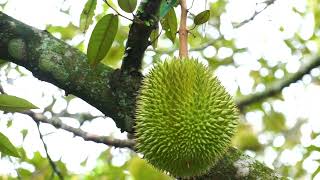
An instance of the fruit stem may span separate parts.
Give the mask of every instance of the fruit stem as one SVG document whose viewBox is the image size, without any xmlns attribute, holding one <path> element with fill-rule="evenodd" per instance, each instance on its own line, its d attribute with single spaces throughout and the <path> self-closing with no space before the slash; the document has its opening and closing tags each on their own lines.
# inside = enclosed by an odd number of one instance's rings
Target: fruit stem
<svg viewBox="0 0 320 180">
<path fill-rule="evenodd" d="M 187 4 L 186 0 L 180 0 L 181 12 L 180 24 L 179 31 L 179 43 L 180 41 L 179 54 L 180 58 L 184 58 L 188 57 L 188 38 L 187 21 L 187 15 L 188 11 L 187 8 Z"/>
</svg>

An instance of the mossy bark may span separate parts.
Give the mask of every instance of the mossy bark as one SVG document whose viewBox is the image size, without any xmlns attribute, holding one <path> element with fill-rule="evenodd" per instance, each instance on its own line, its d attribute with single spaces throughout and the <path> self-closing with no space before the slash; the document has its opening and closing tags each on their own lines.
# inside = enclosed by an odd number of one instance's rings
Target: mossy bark
<svg viewBox="0 0 320 180">
<path fill-rule="evenodd" d="M 209 172 L 202 176 L 196 177 L 192 179 L 199 180 L 235 180 L 233 179 L 242 180 L 255 180 L 259 179 L 264 180 L 270 180 L 287 179 L 282 177 L 277 173 L 273 170 L 267 167 L 261 163 L 246 155 L 241 151 L 231 147 L 222 158 L 218 161 L 216 165 L 209 170 Z"/>
<path fill-rule="evenodd" d="M 34 76 L 44 81 L 49 82 L 65 90 L 66 95 L 71 94 L 75 95 L 81 98 L 98 109 L 107 116 L 113 118 L 119 128 L 123 131 L 132 131 L 133 113 L 133 101 L 134 97 L 130 97 L 130 103 L 124 101 L 120 109 L 118 105 L 118 99 L 128 98 L 124 93 L 116 93 L 123 91 L 123 88 L 119 90 L 118 86 L 113 84 L 113 78 L 116 71 L 109 67 L 99 64 L 94 69 L 88 65 L 86 55 L 81 52 L 49 34 L 48 32 L 39 30 L 22 23 L 0 12 L 0 57 L 1 59 L 13 62 L 26 68 L 32 72 Z M 141 76 L 135 76 L 122 76 L 121 80 L 126 82 L 127 88 L 136 86 L 137 82 L 141 80 Z"/>
</svg>

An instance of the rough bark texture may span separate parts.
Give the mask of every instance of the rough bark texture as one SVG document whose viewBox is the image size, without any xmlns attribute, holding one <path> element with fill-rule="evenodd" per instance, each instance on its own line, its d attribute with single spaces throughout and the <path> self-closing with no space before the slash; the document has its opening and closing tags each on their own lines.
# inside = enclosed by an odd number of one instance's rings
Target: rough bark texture
<svg viewBox="0 0 320 180">
<path fill-rule="evenodd" d="M 71 47 L 62 41 L 55 38 L 45 31 L 41 31 L 26 25 L 0 12 L 0 58 L 6 60 L 13 62 L 24 67 L 33 72 L 34 76 L 41 80 L 49 82 L 65 90 L 65 94 L 73 94 L 81 98 L 101 111 L 108 116 L 114 119 L 118 127 L 124 131 L 131 128 L 129 123 L 125 123 L 133 121 L 125 114 L 129 114 L 125 108 L 119 109 L 115 100 L 116 95 L 121 96 L 121 93 L 115 94 L 111 89 L 111 83 L 114 70 L 101 64 L 97 65 L 95 69 L 92 69 L 87 62 L 86 55 L 76 49 Z"/>
<path fill-rule="evenodd" d="M 144 23 L 135 22 L 131 27 L 127 47 L 126 53 L 121 70 L 115 70 L 99 64 L 94 70 L 88 65 L 86 56 L 78 50 L 55 38 L 45 31 L 41 31 L 26 25 L 0 12 L 0 58 L 9 61 L 13 62 L 26 68 L 32 72 L 37 78 L 53 84 L 65 90 L 67 94 L 73 94 L 81 98 L 100 110 L 107 116 L 113 118 L 117 125 L 124 131 L 132 131 L 132 127 L 136 90 L 139 88 L 142 77 L 138 71 L 141 66 L 141 62 L 145 49 L 147 48 L 149 36 L 153 27 L 148 24 L 149 20 L 157 22 L 157 14 L 161 0 L 151 0 L 147 1 L 143 1 L 139 9 L 140 16 Z M 221 160 L 204 176 L 192 178 L 195 179 L 282 179 L 275 172 L 267 167 L 243 154 L 241 151 L 231 148 Z"/>
<path fill-rule="evenodd" d="M 112 91 L 115 108 L 118 113 L 117 118 L 118 124 L 121 123 L 118 127 L 122 128 L 122 130 L 133 133 L 136 98 L 141 82 L 142 78 L 142 74 L 140 72 L 143 57 L 146 49 L 149 45 L 149 37 L 151 33 L 158 21 L 158 13 L 161 2 L 161 0 L 154 0 L 152 1 L 142 1 L 139 7 L 133 23 L 130 29 L 127 42 L 122 64 L 121 69 L 114 72 L 112 76 L 110 86 Z"/>
<path fill-rule="evenodd" d="M 126 45 L 126 49 L 122 65 L 121 70 L 130 72 L 134 71 L 139 72 L 141 68 L 142 60 L 146 49 L 150 44 L 149 38 L 152 30 L 156 29 L 159 19 L 159 12 L 161 0 L 153 0 L 151 1 L 145 0 L 140 2 L 141 3 L 137 11 L 137 15 L 135 16 L 135 20 L 131 26 L 129 33 L 128 40 Z"/>
<path fill-rule="evenodd" d="M 217 164 L 209 170 L 209 172 L 202 176 L 192 178 L 198 180 L 229 180 L 233 179 L 246 180 L 254 180 L 259 179 L 264 180 L 287 179 L 282 177 L 273 170 L 264 166 L 263 164 L 244 154 L 240 151 L 234 148 L 230 148 L 223 157 L 223 158 L 219 160 Z"/>
</svg>

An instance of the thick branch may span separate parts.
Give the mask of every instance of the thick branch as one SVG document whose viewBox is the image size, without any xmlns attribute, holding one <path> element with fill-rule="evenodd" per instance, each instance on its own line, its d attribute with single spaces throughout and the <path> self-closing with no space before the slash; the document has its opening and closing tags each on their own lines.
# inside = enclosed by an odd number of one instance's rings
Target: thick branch
<svg viewBox="0 0 320 180">
<path fill-rule="evenodd" d="M 142 62 L 145 50 L 150 44 L 149 40 L 148 40 L 151 33 L 158 23 L 158 12 L 160 8 L 161 0 L 147 0 L 141 2 L 134 20 L 129 32 L 128 39 L 125 52 L 122 63 L 121 70 L 116 70 L 112 77 L 113 77 L 110 84 L 111 85 L 112 93 L 114 96 L 114 104 L 116 109 L 119 114 L 119 118 L 124 126 L 123 129 L 129 132 L 133 132 L 136 98 L 141 82 L 142 78 L 142 74 L 140 72 Z"/>
<path fill-rule="evenodd" d="M 281 92 L 284 88 L 289 86 L 291 84 L 296 82 L 301 79 L 304 75 L 309 74 L 311 70 L 319 66 L 320 66 L 320 57 L 317 57 L 312 60 L 306 65 L 300 68 L 300 70 L 292 75 L 288 78 L 267 88 L 265 91 L 250 95 L 239 100 L 237 102 L 238 107 L 242 110 L 246 107 L 252 104 L 263 100 L 269 97 L 271 97 Z"/>
<path fill-rule="evenodd" d="M 129 72 L 136 71 L 140 71 L 145 50 L 150 45 L 149 38 L 152 30 L 156 29 L 159 20 L 158 13 L 160 8 L 161 0 L 147 0 L 143 1 L 142 0 L 136 14 L 135 19 L 130 29 L 126 46 L 125 54 L 123 60 L 121 70 Z"/>
<path fill-rule="evenodd" d="M 0 58 L 9 61 L 13 62 L 26 68 L 32 72 L 34 76 L 40 79 L 53 84 L 65 90 L 66 94 L 74 94 L 97 108 L 106 115 L 114 119 L 120 129 L 126 129 L 125 121 L 118 117 L 125 112 L 119 112 L 115 103 L 110 86 L 110 80 L 112 79 L 113 71 L 112 69 L 101 64 L 97 65 L 96 69 L 92 69 L 87 62 L 86 55 L 60 40 L 55 38 L 45 31 L 39 30 L 22 23 L 0 12 Z"/>
<path fill-rule="evenodd" d="M 242 152 L 234 148 L 230 148 L 223 157 L 219 160 L 217 164 L 210 169 L 209 172 L 204 175 L 194 178 L 196 180 L 216 180 L 231 179 L 244 180 L 257 179 L 272 180 L 287 179 L 282 177 L 277 173 L 273 170 L 267 167 L 261 163 L 246 155 Z"/>
<path fill-rule="evenodd" d="M 84 131 L 78 128 L 75 128 L 67 125 L 63 123 L 59 120 L 48 119 L 47 117 L 40 113 L 35 113 L 31 111 L 24 111 L 26 112 L 21 112 L 31 117 L 34 121 L 39 123 L 40 122 L 50 124 L 57 128 L 63 129 L 74 134 L 75 135 L 81 137 L 85 140 L 88 141 L 92 141 L 98 143 L 102 143 L 111 146 L 122 148 L 127 148 L 134 149 L 134 144 L 136 143 L 132 140 L 123 140 L 115 139 L 111 137 L 107 136 L 98 136 Z"/>
</svg>

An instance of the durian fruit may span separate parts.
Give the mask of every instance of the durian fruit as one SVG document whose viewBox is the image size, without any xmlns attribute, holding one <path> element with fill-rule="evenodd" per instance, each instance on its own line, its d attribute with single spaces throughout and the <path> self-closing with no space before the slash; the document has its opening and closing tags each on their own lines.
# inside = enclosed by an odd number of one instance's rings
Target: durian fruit
<svg viewBox="0 0 320 180">
<path fill-rule="evenodd" d="M 237 109 L 231 97 L 210 70 L 198 61 L 193 59 L 172 59 L 156 65 L 144 79 L 140 90 L 140 94 L 137 101 L 136 121 L 135 129 L 136 133 L 137 150 L 144 155 L 145 159 L 158 169 L 168 172 L 173 176 L 178 177 L 187 177 L 200 175 L 204 173 L 220 158 L 230 145 L 237 123 L 238 113 Z"/>
</svg>

